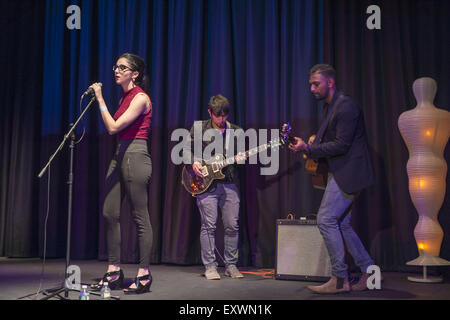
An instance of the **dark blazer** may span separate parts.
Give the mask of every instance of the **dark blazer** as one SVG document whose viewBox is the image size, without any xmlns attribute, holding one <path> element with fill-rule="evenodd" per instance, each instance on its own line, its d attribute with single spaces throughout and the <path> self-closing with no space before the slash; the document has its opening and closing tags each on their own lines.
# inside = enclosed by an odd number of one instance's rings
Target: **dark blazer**
<svg viewBox="0 0 450 320">
<path fill-rule="evenodd" d="M 309 156 L 312 158 L 325 158 L 329 166 L 329 170 L 333 175 L 339 187 L 345 192 L 350 194 L 355 193 L 373 184 L 374 180 L 372 166 L 367 144 L 366 132 L 363 114 L 361 110 L 353 101 L 350 97 L 341 92 L 336 91 L 332 101 L 328 108 L 330 115 L 328 123 L 322 123 L 321 127 L 325 125 L 326 129 L 322 137 L 317 136 L 310 148 Z"/>
<path fill-rule="evenodd" d="M 212 192 L 216 190 L 217 183 L 232 183 L 239 187 L 239 182 L 237 168 L 236 169 L 237 164 L 233 164 L 226 167 L 221 170 L 226 177 L 222 180 L 215 180 L 208 189 L 207 192 Z M 193 163 L 194 161 L 203 162 L 202 160 L 209 160 L 207 159 L 197 158 L 192 152 L 194 149 L 194 126 L 192 126 L 190 130 L 190 135 L 187 146 L 189 147 L 184 149 L 184 156 L 187 157 L 185 163 Z M 206 120 L 201 120 L 202 132 L 202 137 L 206 130 L 213 128 L 211 119 Z M 214 142 L 214 138 L 212 138 L 211 141 L 202 141 L 202 153 L 209 144 Z M 234 124 L 227 121 L 227 126 L 231 129 L 236 130 L 242 128 Z M 234 146 L 233 155 L 237 155 L 237 146 L 235 142 Z"/>
</svg>

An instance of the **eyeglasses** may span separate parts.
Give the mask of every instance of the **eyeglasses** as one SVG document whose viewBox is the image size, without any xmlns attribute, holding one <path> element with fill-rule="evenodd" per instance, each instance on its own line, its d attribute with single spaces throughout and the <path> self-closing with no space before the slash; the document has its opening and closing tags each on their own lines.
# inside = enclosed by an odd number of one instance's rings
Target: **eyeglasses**
<svg viewBox="0 0 450 320">
<path fill-rule="evenodd" d="M 128 68 L 131 72 L 132 70 L 132 69 L 124 65 L 114 65 L 112 68 L 113 72 L 115 72 L 117 68 L 118 70 L 119 68 L 119 72 L 123 72 L 127 70 Z"/>
</svg>

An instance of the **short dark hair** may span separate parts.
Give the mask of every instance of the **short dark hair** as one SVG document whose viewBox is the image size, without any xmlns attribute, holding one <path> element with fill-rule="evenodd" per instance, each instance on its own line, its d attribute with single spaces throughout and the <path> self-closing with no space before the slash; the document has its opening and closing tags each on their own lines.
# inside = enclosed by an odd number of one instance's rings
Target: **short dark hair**
<svg viewBox="0 0 450 320">
<path fill-rule="evenodd" d="M 331 65 L 327 64 L 315 64 L 310 70 L 310 75 L 317 73 L 321 74 L 328 78 L 333 78 L 331 79 L 336 80 L 336 72 L 334 68 Z"/>
<path fill-rule="evenodd" d="M 209 108 L 214 115 L 228 115 L 230 108 L 229 100 L 220 94 L 211 97 L 208 104 Z"/>
</svg>

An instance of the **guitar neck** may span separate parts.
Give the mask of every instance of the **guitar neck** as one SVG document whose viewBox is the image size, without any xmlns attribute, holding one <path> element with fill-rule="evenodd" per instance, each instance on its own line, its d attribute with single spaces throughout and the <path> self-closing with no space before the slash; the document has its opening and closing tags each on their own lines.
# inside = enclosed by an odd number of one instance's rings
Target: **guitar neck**
<svg viewBox="0 0 450 320">
<path fill-rule="evenodd" d="M 271 142 L 255 147 L 244 152 L 245 157 L 247 158 L 260 152 L 264 151 L 268 149 L 272 146 Z M 232 157 L 228 158 L 227 158 L 222 161 L 216 162 L 217 165 L 221 168 L 223 168 L 229 165 L 231 165 L 235 163 L 235 156 Z"/>
</svg>

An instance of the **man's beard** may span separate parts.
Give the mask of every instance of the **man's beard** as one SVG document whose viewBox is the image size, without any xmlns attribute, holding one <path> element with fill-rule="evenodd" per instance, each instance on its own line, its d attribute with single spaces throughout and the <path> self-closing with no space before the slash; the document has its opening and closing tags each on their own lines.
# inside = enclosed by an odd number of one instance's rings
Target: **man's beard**
<svg viewBox="0 0 450 320">
<path fill-rule="evenodd" d="M 326 99 L 327 95 L 319 95 L 321 94 L 317 95 L 313 94 L 315 98 L 317 101 L 321 101 L 325 99 Z"/>
<path fill-rule="evenodd" d="M 317 94 L 319 95 L 313 94 L 313 95 L 317 101 L 321 101 L 327 98 L 327 97 L 329 93 L 328 89 L 327 91 L 322 94 L 320 93 Z"/>
</svg>

